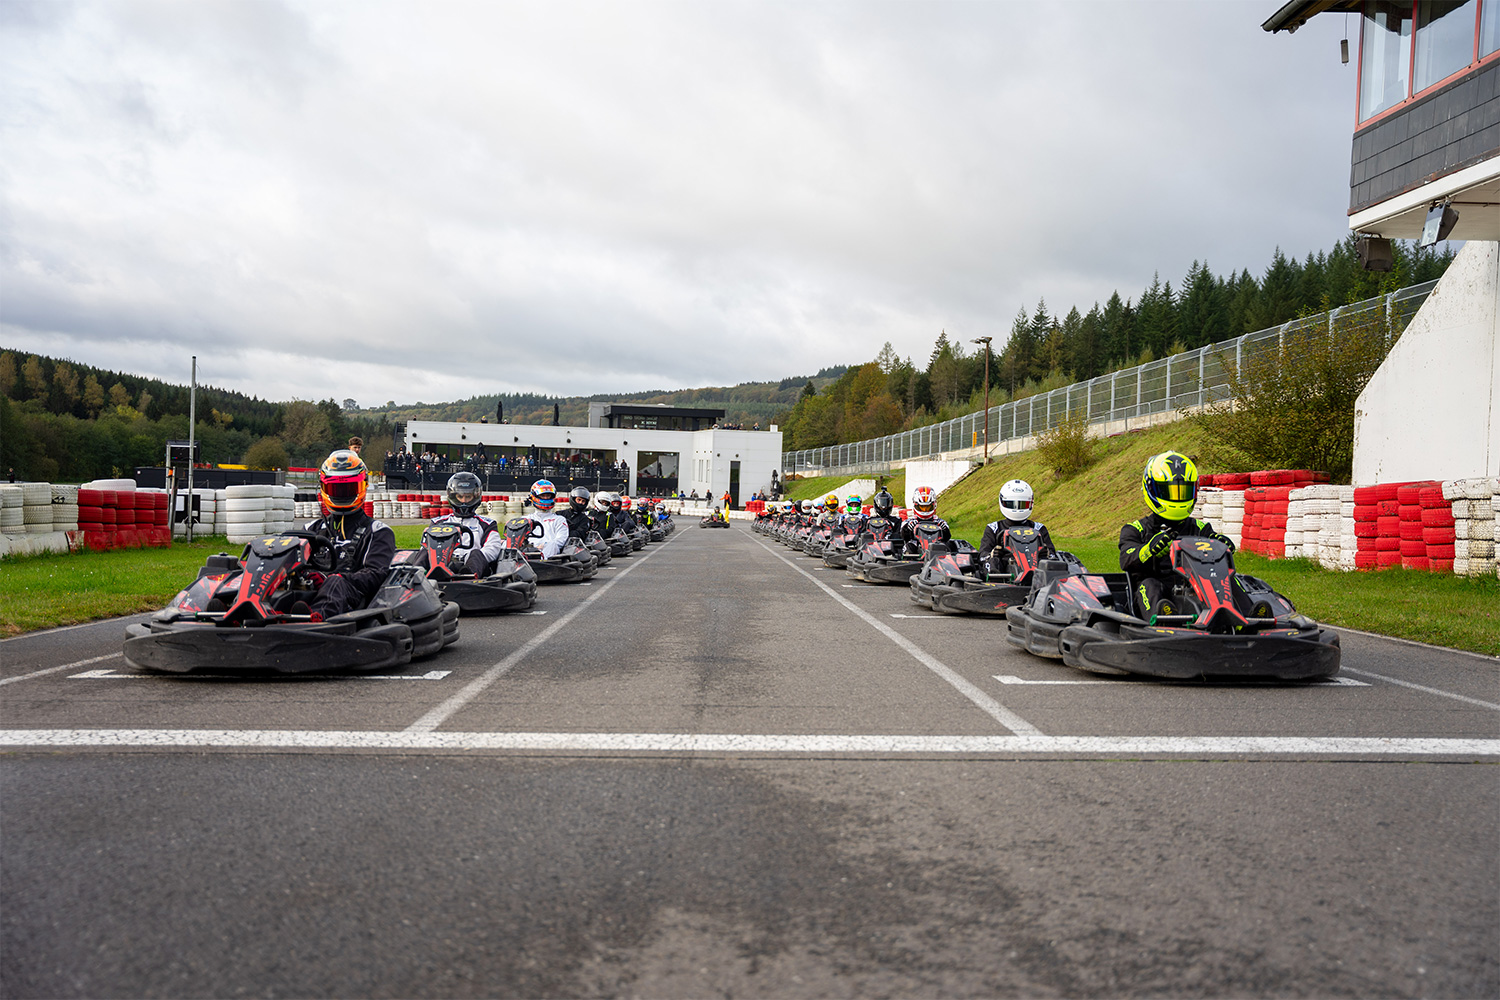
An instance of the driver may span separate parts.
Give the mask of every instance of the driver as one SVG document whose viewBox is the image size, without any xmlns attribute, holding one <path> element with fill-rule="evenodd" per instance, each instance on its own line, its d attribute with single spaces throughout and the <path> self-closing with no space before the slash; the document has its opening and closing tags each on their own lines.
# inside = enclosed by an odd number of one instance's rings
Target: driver
<svg viewBox="0 0 1500 1000">
<path fill-rule="evenodd" d="M 1010 575 L 1014 573 L 1008 549 L 1002 544 L 1005 531 L 1010 528 L 1032 528 L 1036 530 L 1040 543 L 1040 554 L 1047 555 L 1056 551 L 1046 527 L 1031 519 L 1034 503 L 1034 491 L 1027 481 L 1017 479 L 1006 482 L 1000 489 L 998 501 L 1003 518 L 986 525 L 979 548 L 980 559 L 986 570 L 987 578 Z"/>
<path fill-rule="evenodd" d="M 542 479 L 534 482 L 529 495 L 529 502 L 536 512 L 531 533 L 532 542 L 541 553 L 543 558 L 550 558 L 559 555 L 568 539 L 568 525 L 565 519 L 555 511 L 556 499 L 556 489 L 549 480 Z"/>
<path fill-rule="evenodd" d="M 901 533 L 904 546 L 916 547 L 916 530 L 925 525 L 935 526 L 940 529 L 940 540 L 947 542 L 951 540 L 951 530 L 946 521 L 936 515 L 936 492 L 927 486 L 920 486 L 913 492 L 912 515 L 901 524 Z"/>
<path fill-rule="evenodd" d="M 320 501 L 326 515 L 309 523 L 306 529 L 330 538 L 335 543 L 335 555 L 327 576 L 322 579 L 310 607 L 299 599 L 290 610 L 294 614 L 309 614 L 318 621 L 362 607 L 372 599 L 387 576 L 396 550 L 395 536 L 391 528 L 364 512 L 368 482 L 367 468 L 358 454 L 349 450 L 338 450 L 330 454 L 319 469 Z"/>
<path fill-rule="evenodd" d="M 446 486 L 446 493 L 452 513 L 433 518 L 432 525 L 450 524 L 460 527 L 462 540 L 454 558 L 455 565 L 480 578 L 487 577 L 496 565 L 504 544 L 504 537 L 497 522 L 490 518 L 478 515 L 477 510 L 482 500 L 482 484 L 477 475 L 471 472 L 459 472 L 450 477 Z"/>
<path fill-rule="evenodd" d="M 592 498 L 591 491 L 580 485 L 569 492 L 568 507 L 560 514 L 567 524 L 570 537 L 575 537 L 581 540 L 586 539 L 589 532 L 595 530 L 593 521 L 590 516 L 589 509 Z"/>
<path fill-rule="evenodd" d="M 1165 452 L 1149 458 L 1143 474 L 1142 494 L 1151 513 L 1122 527 L 1119 537 L 1120 566 L 1130 579 L 1133 596 L 1142 617 L 1150 621 L 1158 616 L 1180 613 L 1170 597 L 1177 574 L 1171 564 L 1169 551 L 1172 541 L 1180 537 L 1203 536 L 1223 542 L 1233 550 L 1233 543 L 1229 538 L 1215 531 L 1209 523 L 1191 517 L 1196 497 L 1198 473 L 1192 460 L 1181 453 Z"/>
<path fill-rule="evenodd" d="M 899 528 L 900 522 L 893 516 L 894 499 L 890 493 L 882 489 L 872 499 L 872 513 L 861 518 L 855 528 L 860 532 L 869 532 L 878 537 L 888 537 Z"/>
<path fill-rule="evenodd" d="M 841 524 L 847 527 L 858 528 L 858 524 L 863 518 L 863 498 L 858 495 L 850 495 L 847 499 L 844 513 L 841 519 Z"/>
</svg>

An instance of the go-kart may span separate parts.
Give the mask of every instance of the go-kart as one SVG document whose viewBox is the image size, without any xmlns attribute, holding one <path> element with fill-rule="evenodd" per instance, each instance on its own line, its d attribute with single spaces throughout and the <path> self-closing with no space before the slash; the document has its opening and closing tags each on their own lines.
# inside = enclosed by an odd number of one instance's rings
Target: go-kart
<svg viewBox="0 0 1500 1000">
<path fill-rule="evenodd" d="M 939 542 L 942 529 L 931 523 L 918 523 L 913 529 L 914 538 L 902 547 L 899 541 L 872 538 L 870 542 L 862 544 L 856 553 L 846 562 L 845 573 L 868 583 L 887 584 L 907 584 L 912 576 L 920 571 L 929 549 L 934 542 Z"/>
<path fill-rule="evenodd" d="M 1174 540 L 1169 551 L 1178 578 L 1167 599 L 1184 613 L 1144 619 L 1137 612 L 1126 573 L 1090 574 L 1078 561 L 1065 558 L 1042 561 L 1033 575 L 1033 591 L 1025 603 L 1007 609 L 1007 641 L 1038 655 L 1062 659 L 1067 666 L 1099 674 L 1125 674 L 1177 679 L 1218 676 L 1255 676 L 1292 680 L 1322 678 L 1338 673 L 1341 652 L 1338 634 L 1297 613 L 1290 601 L 1259 579 L 1235 572 L 1231 548 L 1216 539 L 1195 536 Z"/>
<path fill-rule="evenodd" d="M 396 561 L 414 563 L 424 570 L 443 598 L 456 602 L 463 614 L 524 610 L 534 606 L 537 586 L 537 575 L 520 550 L 508 546 L 502 548 L 495 567 L 489 575 L 481 578 L 453 565 L 455 555 L 462 545 L 464 529 L 458 524 L 434 524 L 424 529 L 420 550 L 397 552 Z"/>
<path fill-rule="evenodd" d="M 589 530 L 582 540 L 583 544 L 595 554 L 598 568 L 602 568 L 610 562 L 614 554 L 611 544 L 603 539 L 599 532 L 595 530 Z"/>
<path fill-rule="evenodd" d="M 711 514 L 700 519 L 699 528 L 726 528 L 730 527 L 728 519 L 715 514 Z"/>
<path fill-rule="evenodd" d="M 822 554 L 824 565 L 830 568 L 841 569 L 846 568 L 848 560 L 855 552 L 859 536 L 851 527 L 841 526 L 833 530 Z"/>
<path fill-rule="evenodd" d="M 1012 571 L 1006 574 L 986 573 L 977 551 L 967 541 L 957 540 L 950 547 L 934 542 L 919 573 L 911 577 L 912 600 L 933 610 L 946 613 L 967 613 L 1004 616 L 1010 606 L 1023 603 L 1031 592 L 1032 575 L 1042 557 L 1057 557 L 1050 549 L 1044 552 L 1041 537 L 1034 527 L 1009 527 L 1002 533 L 1000 543 L 1009 554 Z"/>
<path fill-rule="evenodd" d="M 419 565 L 394 562 L 379 590 L 364 608 L 316 621 L 308 614 L 292 614 L 289 608 L 316 595 L 319 574 L 332 571 L 339 557 L 336 542 L 324 535 L 303 531 L 288 531 L 251 541 L 238 559 L 225 553 L 209 556 L 197 579 L 146 622 L 127 625 L 123 653 L 126 663 L 140 670 L 171 673 L 295 674 L 389 669 L 434 654 L 458 638 L 458 603 L 444 602 Z"/>
<path fill-rule="evenodd" d="M 533 531 L 539 523 L 534 519 L 521 516 L 509 519 L 505 526 L 506 546 L 520 551 L 535 573 L 538 584 L 580 582 L 593 578 L 597 573 L 597 561 L 594 553 L 575 537 L 570 537 L 556 556 L 546 557 L 533 544 Z"/>
</svg>

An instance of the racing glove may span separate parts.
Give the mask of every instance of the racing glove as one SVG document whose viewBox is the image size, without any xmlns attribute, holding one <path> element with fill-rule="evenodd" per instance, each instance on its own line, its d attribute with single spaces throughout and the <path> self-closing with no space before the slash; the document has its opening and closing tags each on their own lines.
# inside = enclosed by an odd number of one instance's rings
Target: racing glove
<svg viewBox="0 0 1500 1000">
<path fill-rule="evenodd" d="M 1230 549 L 1231 553 L 1235 551 L 1236 547 L 1231 538 L 1221 533 L 1213 532 L 1207 536 L 1220 542 Z"/>
<path fill-rule="evenodd" d="M 1139 550 L 1140 558 L 1143 562 L 1153 560 L 1166 553 L 1172 542 L 1176 537 L 1176 533 L 1168 530 L 1162 530 L 1150 538 Z"/>
</svg>

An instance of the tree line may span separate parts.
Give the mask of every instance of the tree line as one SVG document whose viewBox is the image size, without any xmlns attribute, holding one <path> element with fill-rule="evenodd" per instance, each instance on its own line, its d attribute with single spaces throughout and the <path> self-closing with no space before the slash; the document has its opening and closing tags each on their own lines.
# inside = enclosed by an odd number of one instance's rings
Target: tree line
<svg viewBox="0 0 1500 1000">
<path fill-rule="evenodd" d="M 160 466 L 164 459 L 167 440 L 187 440 L 191 387 L 33 354 L 0 349 L 0 471 L 24 479 L 65 482 L 128 475 L 138 466 Z M 385 416 L 348 414 L 333 400 L 276 403 L 209 386 L 197 388 L 196 437 L 205 461 L 267 469 L 317 465 L 332 449 L 345 446 L 351 436 L 361 436 L 375 468 L 392 440 L 392 424 Z"/>
<path fill-rule="evenodd" d="M 986 361 L 989 374 L 989 404 L 994 406 L 1238 336 L 1440 277 L 1454 258 L 1452 248 L 1420 248 L 1410 242 L 1393 241 L 1395 264 L 1390 272 L 1364 271 L 1353 234 L 1330 249 L 1298 260 L 1277 251 L 1259 279 L 1246 270 L 1224 276 L 1215 274 L 1206 262 L 1195 261 L 1177 288 L 1157 275 L 1137 297 L 1124 298 L 1117 292 L 1083 313 L 1075 305 L 1063 313 L 1051 312 L 1043 300 L 1033 309 L 1022 307 L 998 353 L 989 342 L 971 348 L 964 337 L 941 331 L 924 366 L 897 356 L 888 341 L 873 361 L 850 369 L 821 391 L 809 381 L 794 405 L 777 416 L 786 450 L 800 450 L 869 439 L 935 423 L 983 409 Z"/>
</svg>

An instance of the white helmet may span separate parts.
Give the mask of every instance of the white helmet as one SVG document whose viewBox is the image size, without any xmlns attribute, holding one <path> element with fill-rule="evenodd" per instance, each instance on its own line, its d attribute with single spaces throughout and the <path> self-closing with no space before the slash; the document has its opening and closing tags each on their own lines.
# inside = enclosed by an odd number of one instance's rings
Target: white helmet
<svg viewBox="0 0 1500 1000">
<path fill-rule="evenodd" d="M 604 511 L 609 509 L 614 494 L 607 491 L 599 491 L 594 494 L 592 504 L 595 510 Z"/>
<path fill-rule="evenodd" d="M 1030 519 L 1034 501 L 1034 493 L 1032 488 L 1027 482 L 1018 479 L 1005 482 L 999 493 L 999 506 L 1006 519 L 1015 522 L 1022 522 Z"/>
</svg>

